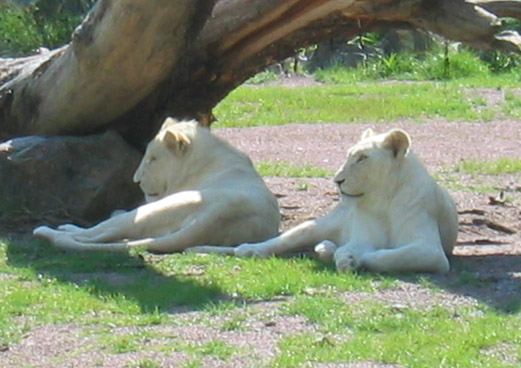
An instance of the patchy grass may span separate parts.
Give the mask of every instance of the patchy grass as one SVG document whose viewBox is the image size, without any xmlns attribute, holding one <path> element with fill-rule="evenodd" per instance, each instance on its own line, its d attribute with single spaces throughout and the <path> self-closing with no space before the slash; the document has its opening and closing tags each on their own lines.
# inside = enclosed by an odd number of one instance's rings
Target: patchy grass
<svg viewBox="0 0 521 368">
<path fill-rule="evenodd" d="M 293 367 L 308 362 L 346 362 L 367 361 L 397 364 L 410 367 L 512 367 L 520 362 L 521 321 L 482 306 L 458 308 L 457 312 L 441 307 L 419 308 L 403 305 L 394 306 L 372 301 L 366 301 L 350 304 L 333 296 L 324 298 L 301 296 L 287 306 L 287 313 L 303 315 L 311 322 L 320 325 L 319 333 L 304 333 L 287 336 L 281 341 L 279 346 L 281 353 L 272 361 L 275 367 Z M 499 354 L 486 354 L 485 352 L 506 345 L 510 347 L 511 356 L 506 359 Z"/>
<path fill-rule="evenodd" d="M 482 161 L 480 160 L 463 160 L 456 166 L 455 170 L 459 172 L 464 172 L 470 174 L 492 175 L 496 175 L 517 173 L 521 173 L 521 158 L 504 157 L 499 159 Z"/>
<path fill-rule="evenodd" d="M 272 298 L 278 295 L 298 295 L 310 287 L 328 287 L 340 290 L 372 290 L 378 287 L 379 281 L 387 279 L 379 276 L 351 274 L 339 275 L 331 265 L 325 265 L 310 259 L 288 259 L 272 258 L 264 260 L 178 254 L 158 257 L 146 254 L 133 256 L 112 254 L 61 252 L 39 242 L 27 242 L 23 244 L 1 241 L 0 246 L 0 301 L 0 345 L 18 341 L 24 332 L 35 326 L 50 323 L 65 323 L 72 322 L 82 325 L 112 326 L 139 325 L 145 326 L 171 322 L 167 312 L 179 305 L 187 305 L 211 313 L 236 307 L 234 302 L 221 302 L 223 298 L 257 299 Z M 124 350 L 133 348 L 132 339 L 127 339 L 129 343 L 113 348 Z M 22 314 L 26 323 L 20 324 L 16 318 Z M 229 329 L 241 324 L 238 320 L 230 323 Z"/>
<path fill-rule="evenodd" d="M 19 244 L 3 240 L 0 247 L 0 300 L 0 345 L 14 344 L 28 331 L 39 325 L 72 323 L 97 341 L 97 346 L 109 354 L 124 354 L 144 352 L 169 355 L 173 352 L 183 352 L 190 358 L 179 366 L 198 367 L 207 356 L 224 361 L 247 352 L 220 339 L 196 342 L 184 340 L 163 330 L 167 326 L 178 326 L 190 324 L 208 325 L 227 333 L 248 330 L 250 318 L 259 318 L 247 312 L 248 302 L 285 296 L 289 298 L 271 313 L 302 316 L 315 328 L 308 331 L 286 335 L 279 341 L 279 352 L 268 365 L 274 367 L 294 367 L 310 362 L 383 362 L 415 367 L 439 366 L 444 367 L 513 367 L 521 361 L 521 322 L 518 305 L 512 305 L 509 312 L 499 311 L 480 303 L 460 307 L 437 305 L 419 307 L 407 304 L 389 304 L 368 299 L 349 302 L 342 297 L 346 291 L 369 294 L 397 287 L 397 277 L 360 273 L 338 274 L 331 265 L 305 258 L 244 259 L 211 255 L 205 256 L 182 254 L 156 256 L 145 253 L 130 255 L 83 254 L 58 251 L 38 242 Z M 443 291 L 426 276 L 409 275 L 408 279 L 436 293 Z M 191 321 L 170 311 L 179 306 L 199 311 L 198 318 Z M 153 367 L 160 363 L 153 358 L 134 360 L 129 366 Z M 472 282 L 478 287 L 485 281 L 473 278 Z M 510 355 L 506 363 L 502 351 L 506 349 Z M 162 291 L 160 295 L 150 290 Z"/>
<path fill-rule="evenodd" d="M 215 113 L 219 120 L 219 126 L 240 126 L 277 125 L 310 122 L 318 123 L 333 122 L 387 122 L 405 118 L 420 121 L 428 118 L 441 117 L 453 120 L 489 120 L 492 114 L 488 109 L 481 106 L 476 107 L 472 100 L 468 99 L 466 93 L 455 85 L 436 82 L 397 82 L 388 84 L 369 84 L 359 83 L 344 85 L 332 85 L 291 88 L 276 86 L 268 86 L 258 87 L 246 85 L 236 89 L 216 107 Z"/>
<path fill-rule="evenodd" d="M 325 169 L 311 164 L 307 164 L 302 166 L 297 166 L 287 162 L 277 161 L 278 162 L 270 161 L 261 161 L 255 164 L 256 170 L 263 176 L 293 177 L 317 177 L 330 178 L 334 175 L 334 171 Z"/>
</svg>

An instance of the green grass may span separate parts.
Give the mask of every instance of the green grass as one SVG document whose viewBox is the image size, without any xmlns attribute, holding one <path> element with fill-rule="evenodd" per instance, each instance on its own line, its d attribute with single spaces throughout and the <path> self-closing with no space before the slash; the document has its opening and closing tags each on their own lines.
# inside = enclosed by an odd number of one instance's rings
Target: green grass
<svg viewBox="0 0 521 368">
<path fill-rule="evenodd" d="M 520 93 L 516 94 L 509 90 L 507 90 L 505 94 L 505 98 L 506 102 L 503 106 L 502 111 L 508 116 L 517 119 L 521 118 L 521 96 L 518 94 Z"/>
<path fill-rule="evenodd" d="M 242 259 L 233 257 L 185 255 L 152 256 L 146 253 L 131 255 L 81 254 L 58 251 L 38 242 L 17 243 L 0 241 L 0 344 L 14 344 L 33 327 L 49 323 L 58 324 L 71 323 L 96 340 L 96 345 L 108 354 L 125 354 L 145 351 L 168 355 L 175 351 L 188 354 L 190 358 L 183 366 L 201 366 L 201 358 L 209 356 L 223 361 L 248 352 L 228 344 L 225 339 L 212 339 L 200 342 L 186 341 L 165 331 L 163 326 L 193 324 L 213 326 L 224 333 L 248 330 L 251 319 L 260 317 L 248 311 L 249 307 L 245 301 L 268 300 L 281 296 L 291 297 L 271 313 L 302 316 L 314 327 L 312 331 L 285 335 L 279 342 L 279 352 L 269 364 L 274 367 L 295 367 L 308 362 L 386 362 L 411 367 L 512 367 L 519 363 L 521 356 L 521 323 L 519 300 L 505 301 L 505 309 L 496 309 L 483 302 L 460 306 L 436 304 L 435 299 L 427 306 L 376 302 L 369 296 L 379 290 L 397 288 L 397 277 L 360 273 L 338 274 L 331 265 L 305 258 Z M 405 278 L 437 294 L 445 289 L 427 275 L 409 276 Z M 199 310 L 201 314 L 197 319 L 187 320 L 169 312 L 177 305 Z M 463 272 L 454 282 L 472 283 L 474 287 L 489 287 L 486 280 L 465 278 L 470 274 Z M 148 358 L 133 361 L 129 366 L 154 368 L 156 360 Z M 352 302 L 342 296 L 344 291 L 363 292 L 366 298 Z M 160 290 L 160 294 L 145 292 L 144 288 Z M 508 351 L 510 364 L 504 361 L 504 351 Z"/>
<path fill-rule="evenodd" d="M 80 2 L 73 0 L 53 2 L 49 1 L 23 6 L 0 4 L 0 56 L 17 56 L 29 53 L 40 47 L 55 48 L 70 42 L 72 32 L 83 19 L 83 15 L 94 2 L 93 0 L 85 0 Z"/>
<path fill-rule="evenodd" d="M 521 56 L 496 52 L 488 52 L 480 57 L 473 51 L 463 49 L 458 51 L 450 50 L 447 60 L 443 47 L 435 46 L 423 55 L 417 55 L 407 52 L 385 55 L 371 59 L 355 68 L 347 68 L 341 65 L 335 65 L 329 68 L 314 70 L 314 76 L 320 81 L 327 83 L 349 83 L 365 81 L 375 81 L 388 79 L 401 80 L 460 80 L 468 78 L 476 80 L 519 79 L 518 68 L 521 62 Z"/>
<path fill-rule="evenodd" d="M 17 341 L 25 331 L 37 325 L 48 323 L 68 323 L 73 321 L 80 325 L 98 325 L 123 326 L 127 325 L 150 326 L 170 321 L 167 312 L 179 305 L 189 305 L 212 314 L 214 310 L 234 308 L 233 304 L 218 302 L 224 297 L 234 296 L 246 299 L 271 298 L 278 295 L 296 295 L 311 287 L 328 287 L 343 290 L 356 289 L 372 291 L 383 277 L 356 274 L 338 275 L 331 265 L 325 265 L 309 259 L 280 259 L 276 258 L 261 260 L 211 256 L 205 257 L 178 254 L 162 257 L 135 256 L 91 253 L 87 254 L 61 252 L 38 242 L 17 243 L 0 241 L 0 323 L 0 344 Z M 16 322 L 16 316 L 24 315 L 25 324 Z M 240 325 L 239 319 L 229 326 Z M 367 280 L 374 280 L 374 285 Z"/>
<path fill-rule="evenodd" d="M 464 88 L 454 82 L 394 82 L 387 84 L 376 84 L 358 83 L 290 88 L 278 86 L 268 86 L 258 87 L 245 85 L 236 89 L 216 107 L 215 113 L 219 120 L 218 126 L 238 126 L 279 125 L 293 123 L 328 123 L 387 122 L 406 119 L 420 122 L 430 118 L 444 118 L 449 120 L 482 121 L 490 120 L 497 112 L 492 108 L 488 108 L 470 98 Z"/>
<path fill-rule="evenodd" d="M 367 361 L 396 364 L 409 367 L 515 367 L 521 360 L 521 319 L 500 313 L 484 306 L 460 307 L 457 312 L 435 305 L 428 307 L 393 306 L 368 300 L 351 304 L 335 298 L 299 297 L 288 306 L 287 313 L 302 315 L 311 322 L 319 325 L 322 330 L 317 333 L 302 333 L 285 337 L 279 344 L 281 352 L 273 361 L 275 367 L 294 367 L 307 362 L 348 362 Z M 500 354 L 486 353 L 506 349 L 510 355 L 507 359 Z"/>
<path fill-rule="evenodd" d="M 295 177 L 315 177 L 332 178 L 334 171 L 322 168 L 311 164 L 307 164 L 302 166 L 297 166 L 287 162 L 277 161 L 278 162 L 268 161 L 261 161 L 255 164 L 255 167 L 261 176 Z"/>
<path fill-rule="evenodd" d="M 521 173 L 521 158 L 506 157 L 495 159 L 496 160 L 473 160 L 467 159 L 463 160 L 456 166 L 455 170 L 461 172 L 472 174 L 491 175 L 496 175 L 517 173 Z"/>
</svg>

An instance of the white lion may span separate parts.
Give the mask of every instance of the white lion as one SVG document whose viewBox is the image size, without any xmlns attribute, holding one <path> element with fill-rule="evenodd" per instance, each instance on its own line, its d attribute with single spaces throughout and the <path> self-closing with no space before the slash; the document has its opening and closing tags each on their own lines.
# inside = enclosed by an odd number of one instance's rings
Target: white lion
<svg viewBox="0 0 521 368">
<path fill-rule="evenodd" d="M 364 132 L 360 141 L 348 151 L 347 160 L 333 179 L 338 184 L 342 200 L 333 211 L 323 217 L 305 222 L 272 239 L 256 244 L 243 244 L 233 250 L 236 255 L 265 257 L 315 246 L 315 250 L 321 258 L 334 260 L 339 271 L 362 269 L 378 272 L 434 272 L 445 273 L 450 269 L 447 256 L 451 254 L 457 238 L 458 222 L 455 204 L 446 191 L 433 180 L 415 154 L 410 151 L 410 138 L 406 132 L 396 129 L 376 136 L 371 129 Z"/>
<path fill-rule="evenodd" d="M 33 232 L 35 236 L 48 240 L 56 246 L 67 249 L 90 250 L 123 250 L 133 247 L 142 247 L 155 252 L 172 252 L 181 251 L 189 247 L 204 244 L 227 246 L 266 240 L 277 234 L 280 218 L 277 201 L 258 174 L 247 156 L 194 122 L 179 122 L 169 118 L 164 123 L 156 137 L 148 144 L 145 154 L 134 175 L 134 181 L 139 184 L 148 203 L 128 212 L 117 215 L 90 228 L 82 228 L 72 225 L 62 225 L 56 230 L 44 226 L 36 228 Z"/>
</svg>

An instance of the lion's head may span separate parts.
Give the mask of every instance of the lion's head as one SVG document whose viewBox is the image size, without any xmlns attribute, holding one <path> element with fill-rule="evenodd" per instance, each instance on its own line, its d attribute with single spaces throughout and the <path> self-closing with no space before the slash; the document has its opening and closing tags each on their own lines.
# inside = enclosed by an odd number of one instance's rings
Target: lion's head
<svg viewBox="0 0 521 368">
<path fill-rule="evenodd" d="M 339 169 L 333 180 L 338 184 L 341 193 L 345 196 L 351 198 L 359 198 L 392 186 L 396 180 L 396 174 L 397 170 L 408 153 L 410 145 L 410 140 L 409 136 L 405 131 L 398 129 L 394 129 L 386 133 L 376 135 L 371 129 L 367 129 L 363 134 L 359 142 L 348 150 L 347 159 L 344 165 Z"/>
<path fill-rule="evenodd" d="M 195 121 L 187 122 L 179 122 L 171 118 L 166 119 L 157 135 L 148 144 L 143 158 L 133 177 L 134 182 L 138 183 L 145 196 L 146 202 L 151 202 L 162 198 L 174 192 L 176 187 L 177 181 L 182 180 L 187 164 L 187 158 L 197 131 L 197 124 Z"/>
</svg>

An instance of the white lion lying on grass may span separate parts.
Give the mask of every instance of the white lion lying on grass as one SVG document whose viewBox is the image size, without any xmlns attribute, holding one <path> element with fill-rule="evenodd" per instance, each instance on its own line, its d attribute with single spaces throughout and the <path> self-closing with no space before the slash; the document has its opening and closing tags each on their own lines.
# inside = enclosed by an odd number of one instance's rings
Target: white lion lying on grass
<svg viewBox="0 0 521 368">
<path fill-rule="evenodd" d="M 410 151 L 410 138 L 406 132 L 396 129 L 376 136 L 371 129 L 364 132 L 360 141 L 348 150 L 347 161 L 333 179 L 339 186 L 341 201 L 333 211 L 323 217 L 305 222 L 272 239 L 254 244 L 244 244 L 226 251 L 237 255 L 265 257 L 315 246 L 315 250 L 321 259 L 333 259 L 339 271 L 362 269 L 378 272 L 430 272 L 445 273 L 450 269 L 447 256 L 451 254 L 457 238 L 458 222 L 455 204 L 446 191 L 433 180 L 415 154 Z M 192 251 L 211 251 L 211 247 L 197 247 Z"/>
<path fill-rule="evenodd" d="M 44 226 L 36 228 L 33 233 L 37 237 L 48 240 L 57 247 L 76 250 L 125 250 L 132 247 L 142 247 L 155 252 L 172 252 L 181 251 L 189 247 L 204 244 L 228 246 L 242 243 L 262 241 L 277 235 L 280 218 L 277 201 L 256 171 L 248 157 L 194 122 L 178 122 L 169 118 L 165 122 L 157 135 L 148 145 L 144 156 L 134 175 L 134 181 L 139 184 L 148 203 L 132 211 L 119 214 L 93 227 L 84 229 L 73 225 L 62 225 L 56 230 Z"/>
</svg>

